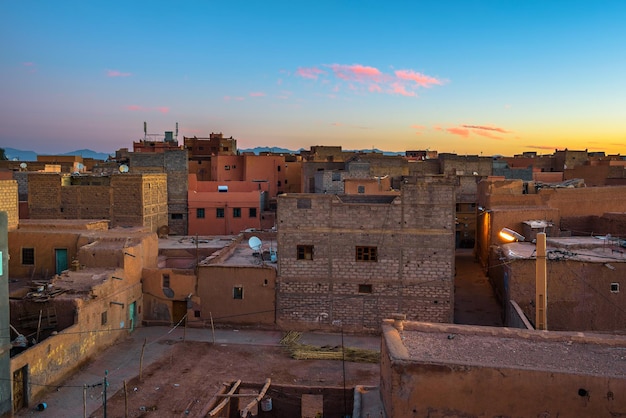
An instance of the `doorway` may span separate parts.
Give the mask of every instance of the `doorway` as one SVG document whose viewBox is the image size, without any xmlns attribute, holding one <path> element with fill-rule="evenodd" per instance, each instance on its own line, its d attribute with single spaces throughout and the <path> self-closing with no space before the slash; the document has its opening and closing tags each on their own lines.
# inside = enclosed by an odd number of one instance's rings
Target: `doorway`
<svg viewBox="0 0 626 418">
<path fill-rule="evenodd" d="M 129 304 L 128 312 L 129 332 L 133 332 L 135 323 L 136 311 L 136 302 L 131 302 L 133 303 Z"/>
<path fill-rule="evenodd" d="M 174 324 L 178 324 L 184 318 L 187 313 L 187 301 L 173 301 L 172 314 L 172 319 Z M 186 321 L 182 321 L 181 325 L 184 325 Z"/>
<path fill-rule="evenodd" d="M 60 274 L 64 271 L 68 269 L 67 249 L 60 249 L 58 248 L 54 250 L 55 252 L 55 272 L 56 274 Z"/>
<path fill-rule="evenodd" d="M 16 412 L 23 408 L 28 406 L 28 365 L 26 365 L 21 368 L 14 371 L 13 376 L 13 411 Z"/>
</svg>

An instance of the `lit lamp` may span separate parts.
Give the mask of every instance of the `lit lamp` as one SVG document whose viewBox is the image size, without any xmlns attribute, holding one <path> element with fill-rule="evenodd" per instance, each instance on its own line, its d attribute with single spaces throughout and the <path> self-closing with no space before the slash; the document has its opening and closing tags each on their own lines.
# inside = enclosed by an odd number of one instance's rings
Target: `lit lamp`
<svg viewBox="0 0 626 418">
<path fill-rule="evenodd" d="M 518 241 L 522 242 L 525 241 L 525 237 L 522 235 L 511 229 L 507 228 L 502 228 L 499 233 L 499 237 L 505 241 L 510 242 Z"/>
</svg>

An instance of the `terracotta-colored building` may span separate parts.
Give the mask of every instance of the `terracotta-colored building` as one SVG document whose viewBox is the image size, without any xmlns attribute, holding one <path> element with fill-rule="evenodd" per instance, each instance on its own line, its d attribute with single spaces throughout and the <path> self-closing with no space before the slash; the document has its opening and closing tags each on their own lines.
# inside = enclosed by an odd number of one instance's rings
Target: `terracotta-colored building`
<svg viewBox="0 0 626 418">
<path fill-rule="evenodd" d="M 188 225 L 189 235 L 233 235 L 247 229 L 262 229 L 262 225 L 268 186 L 267 182 L 261 182 L 255 183 L 238 181 L 234 182 L 224 181 L 197 181 L 194 175 L 189 175 L 189 181 L 188 206 L 189 210 L 188 219 Z"/>
<path fill-rule="evenodd" d="M 160 251 L 162 262 L 158 268 L 144 269 L 143 278 L 144 303 L 145 307 L 144 321 L 148 324 L 176 324 L 184 321 L 189 326 L 208 326 L 212 323 L 221 324 L 273 326 L 275 322 L 275 304 L 276 265 L 271 256 L 276 249 L 275 234 L 257 231 L 235 236 L 201 237 L 188 240 L 179 240 L 161 239 Z M 260 239 L 262 243 L 259 249 L 252 249 L 247 241 L 253 236 Z M 176 267 L 185 263 L 189 263 L 186 268 Z"/>
<path fill-rule="evenodd" d="M 586 333 L 551 332 L 517 329 L 423 323 L 397 320 L 384 322 L 381 355 L 381 376 L 380 391 L 386 417 L 555 417 L 593 417 L 616 416 L 626 411 L 626 398 L 618 394 L 626 393 L 626 369 L 620 363 L 618 352 L 626 345 L 626 337 Z"/>
</svg>

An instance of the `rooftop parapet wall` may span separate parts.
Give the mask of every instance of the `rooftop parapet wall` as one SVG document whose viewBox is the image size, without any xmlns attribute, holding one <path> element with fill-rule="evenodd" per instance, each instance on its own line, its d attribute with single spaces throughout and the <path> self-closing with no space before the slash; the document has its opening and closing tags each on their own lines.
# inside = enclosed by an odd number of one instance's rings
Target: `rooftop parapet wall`
<svg viewBox="0 0 626 418">
<path fill-rule="evenodd" d="M 501 416 L 566 416 L 570 417 L 611 416 L 626 412 L 626 398 L 617 395 L 626 391 L 626 369 L 614 366 L 619 363 L 620 349 L 626 345 L 625 337 L 577 333 L 562 333 L 502 328 L 403 322 L 403 330 L 397 330 L 390 319 L 383 324 L 383 338 L 381 354 L 381 394 L 388 417 L 419 416 Z"/>
</svg>

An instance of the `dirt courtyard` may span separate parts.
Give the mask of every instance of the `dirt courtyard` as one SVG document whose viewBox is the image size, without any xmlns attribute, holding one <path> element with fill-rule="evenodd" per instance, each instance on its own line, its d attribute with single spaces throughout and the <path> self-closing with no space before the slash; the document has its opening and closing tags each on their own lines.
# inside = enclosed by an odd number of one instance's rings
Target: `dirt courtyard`
<svg viewBox="0 0 626 418">
<path fill-rule="evenodd" d="M 271 385 L 276 385 L 333 388 L 340 392 L 344 385 L 344 365 L 345 369 L 345 387 L 350 391 L 355 385 L 380 386 L 379 364 L 354 362 L 335 360 L 294 360 L 285 347 L 271 346 L 216 344 L 201 342 L 186 342 L 169 340 L 158 343 L 174 345 L 173 349 L 163 358 L 143 370 L 141 382 L 138 377 L 127 382 L 127 403 L 128 417 L 167 417 L 196 416 L 215 395 L 228 383 L 240 380 L 244 383 L 264 384 L 267 378 L 271 378 Z M 108 397 L 106 418 L 125 418 L 125 402 L 124 389 Z M 101 407 L 90 416 L 101 417 L 105 414 Z M 334 412 L 324 410 L 324 417 L 332 417 Z M 336 416 L 341 416 L 341 412 L 336 410 Z M 275 414 L 269 415 L 262 416 L 280 416 Z"/>
</svg>

